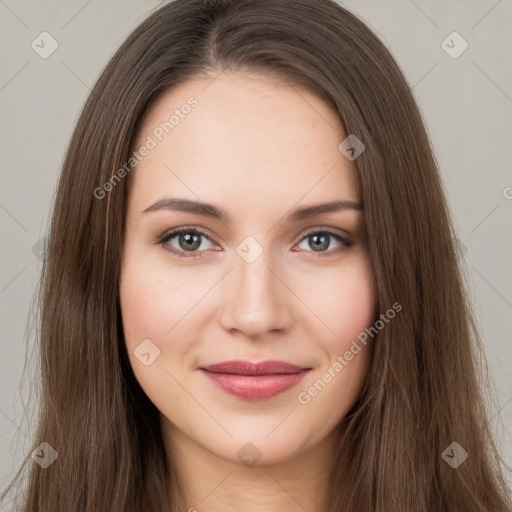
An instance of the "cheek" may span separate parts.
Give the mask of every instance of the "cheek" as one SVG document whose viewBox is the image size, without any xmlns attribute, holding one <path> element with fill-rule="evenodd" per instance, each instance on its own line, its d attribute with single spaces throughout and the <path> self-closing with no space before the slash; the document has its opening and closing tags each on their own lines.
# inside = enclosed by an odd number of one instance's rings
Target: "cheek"
<svg viewBox="0 0 512 512">
<path fill-rule="evenodd" d="M 355 268 L 346 278 L 337 291 L 333 290 L 332 294 L 333 298 L 330 314 L 334 325 L 333 329 L 344 342 L 340 348 L 350 339 L 349 343 L 367 327 L 373 323 L 375 312 L 373 283 L 369 266 L 362 262 L 361 266 Z"/>
<path fill-rule="evenodd" d="M 182 362 L 190 349 L 184 329 L 190 328 L 188 313 L 198 299 L 196 287 L 189 281 L 183 284 L 183 277 L 177 272 L 170 273 L 168 268 L 164 269 L 155 262 L 143 257 L 137 257 L 132 253 L 123 266 L 120 285 L 120 297 L 122 317 L 127 352 L 134 375 L 148 397 L 160 411 L 165 411 L 169 405 L 169 396 L 173 397 L 172 406 L 178 408 L 186 399 L 177 380 L 183 382 L 183 370 L 178 362 Z"/>
<path fill-rule="evenodd" d="M 166 258 L 155 252 L 151 253 L 134 244 L 133 248 L 127 245 L 126 257 L 123 263 L 120 286 L 120 300 L 126 348 L 133 371 L 138 381 L 151 399 L 158 400 L 162 393 L 168 397 L 171 390 L 175 397 L 180 396 L 180 388 L 172 376 L 183 382 L 188 376 L 188 370 L 195 365 L 195 347 L 200 341 L 204 326 L 210 318 L 211 310 L 205 311 L 203 299 L 218 279 L 210 270 L 197 267 L 192 271 L 170 265 Z M 151 365 L 145 366 L 140 354 L 151 353 Z"/>
<path fill-rule="evenodd" d="M 153 338 L 163 344 L 179 326 L 182 319 L 187 320 L 186 315 L 191 311 L 198 300 L 207 290 L 208 280 L 205 275 L 199 272 L 186 273 L 186 280 L 183 272 L 166 263 L 165 257 L 155 257 L 155 253 L 145 255 L 136 248 L 126 250 L 127 257 L 121 273 L 120 296 L 124 327 L 128 332 L 133 334 L 131 342 L 135 342 L 134 336 Z"/>
<path fill-rule="evenodd" d="M 131 252 L 128 250 L 126 259 L 123 264 L 120 286 L 120 302 L 127 349 L 134 371 L 140 364 L 135 357 L 134 352 L 143 341 L 149 339 L 160 350 L 161 356 L 166 346 L 165 340 L 171 337 L 173 326 L 184 316 L 187 302 L 187 287 L 180 285 L 179 276 L 164 279 L 164 271 L 148 258 L 143 257 L 135 250 Z M 180 300 L 171 300 L 179 295 Z"/>
<path fill-rule="evenodd" d="M 375 316 L 375 294 L 372 271 L 369 259 L 366 255 L 359 254 L 347 264 L 343 266 L 336 272 L 318 274 L 311 278 L 311 283 L 306 292 L 310 308 L 320 319 L 323 325 L 322 346 L 332 356 L 333 352 L 343 353 L 355 338 L 367 327 L 373 323 Z"/>
<path fill-rule="evenodd" d="M 359 397 L 369 370 L 372 350 L 371 338 L 363 342 L 365 328 L 373 325 L 375 317 L 375 294 L 371 266 L 367 257 L 363 256 L 354 259 L 337 273 L 323 278 L 323 293 L 318 293 L 312 298 L 322 316 L 322 320 L 330 329 L 322 329 L 322 336 L 316 335 L 317 347 L 324 355 L 322 363 L 311 377 L 304 382 L 299 391 L 298 400 L 304 412 L 322 420 L 319 432 L 326 435 L 340 419 L 344 417 Z"/>
<path fill-rule="evenodd" d="M 342 389 L 345 398 L 344 409 L 356 400 L 367 374 L 372 350 L 371 338 L 366 337 L 365 329 L 373 325 L 376 313 L 375 302 L 375 293 L 371 266 L 367 254 L 358 254 L 348 264 L 341 267 L 337 273 L 323 277 L 321 281 L 324 286 L 315 288 L 317 292 L 312 299 L 318 313 L 325 325 L 321 335 L 316 334 L 317 346 L 324 354 L 323 364 L 318 373 L 331 372 L 323 380 L 328 385 L 330 392 L 324 394 L 324 399 L 336 401 L 336 393 Z"/>
<path fill-rule="evenodd" d="M 365 329 L 373 325 L 375 318 L 375 291 L 373 285 L 373 276 L 369 261 L 367 257 L 360 259 L 360 264 L 355 267 L 353 273 L 347 277 L 344 292 L 340 292 L 335 303 L 339 304 L 339 310 L 334 329 L 338 334 L 335 346 L 335 354 L 332 354 L 330 360 L 336 359 L 343 367 L 344 376 L 340 380 L 348 389 L 352 388 L 352 393 L 357 396 L 367 375 L 372 349 L 371 339 L 366 339 Z M 338 356 L 342 356 L 341 363 Z"/>
<path fill-rule="evenodd" d="M 124 328 L 128 332 L 127 343 L 132 346 L 140 337 L 158 340 L 173 324 L 173 310 L 167 302 L 164 292 L 165 288 L 164 283 L 154 278 L 151 272 L 146 272 L 142 265 L 134 265 L 125 269 L 120 288 L 120 297 Z"/>
</svg>

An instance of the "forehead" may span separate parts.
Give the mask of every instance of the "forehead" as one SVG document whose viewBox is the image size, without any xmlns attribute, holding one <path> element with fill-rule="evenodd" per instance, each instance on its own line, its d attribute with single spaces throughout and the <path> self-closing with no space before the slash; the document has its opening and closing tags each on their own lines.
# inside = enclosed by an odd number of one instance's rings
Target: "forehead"
<svg viewBox="0 0 512 512">
<path fill-rule="evenodd" d="M 133 177 L 132 201 L 140 211 L 152 201 L 169 194 L 225 204 L 242 205 L 249 209 L 277 203 L 294 204 L 300 201 L 313 202 L 317 199 L 326 200 L 358 200 L 358 181 L 354 163 L 346 159 L 337 148 L 345 136 L 342 126 L 335 112 L 320 98 L 306 90 L 266 76 L 222 73 L 216 77 L 187 80 L 161 96 L 146 113 L 136 138 L 134 148 L 140 148 L 151 139 L 155 145 L 137 165 Z"/>
</svg>

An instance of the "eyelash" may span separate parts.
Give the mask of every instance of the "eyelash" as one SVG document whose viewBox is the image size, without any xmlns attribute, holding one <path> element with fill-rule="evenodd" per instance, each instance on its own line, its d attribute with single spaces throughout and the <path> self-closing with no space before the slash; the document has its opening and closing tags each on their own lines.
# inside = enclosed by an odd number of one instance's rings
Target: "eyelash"
<svg viewBox="0 0 512 512">
<path fill-rule="evenodd" d="M 164 245 L 169 241 L 181 233 L 189 233 L 202 236 L 213 242 L 210 237 L 198 229 L 186 227 L 181 227 L 165 233 L 157 239 L 156 243 L 163 246 L 165 250 L 166 250 L 181 258 L 189 258 L 202 257 L 201 251 L 188 252 Z M 338 234 L 328 230 L 317 229 L 308 232 L 302 237 L 298 243 L 301 243 L 311 235 L 318 234 L 328 235 L 334 238 L 342 244 L 339 248 L 326 251 L 317 252 L 317 255 L 321 257 L 325 257 L 337 255 L 346 249 L 352 246 L 352 242 Z M 314 251 L 305 251 L 308 252 L 316 252 Z"/>
</svg>

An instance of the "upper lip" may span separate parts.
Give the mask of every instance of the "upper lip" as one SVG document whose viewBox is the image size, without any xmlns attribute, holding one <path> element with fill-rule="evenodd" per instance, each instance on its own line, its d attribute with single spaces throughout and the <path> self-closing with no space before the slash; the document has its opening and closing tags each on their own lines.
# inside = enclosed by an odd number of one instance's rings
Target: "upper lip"
<svg viewBox="0 0 512 512">
<path fill-rule="evenodd" d="M 253 363 L 241 360 L 232 360 L 201 367 L 201 369 L 211 372 L 216 373 L 248 375 L 262 375 L 285 374 L 296 373 L 311 368 L 302 367 L 285 362 L 272 360 Z"/>
</svg>

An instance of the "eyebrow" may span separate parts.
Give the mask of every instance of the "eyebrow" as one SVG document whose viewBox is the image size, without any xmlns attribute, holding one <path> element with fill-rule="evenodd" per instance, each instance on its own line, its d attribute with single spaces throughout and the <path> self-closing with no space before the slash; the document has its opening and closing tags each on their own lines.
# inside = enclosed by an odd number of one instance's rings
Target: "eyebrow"
<svg viewBox="0 0 512 512">
<path fill-rule="evenodd" d="M 159 210 L 173 210 L 200 215 L 220 220 L 224 222 L 229 222 L 229 217 L 225 211 L 211 204 L 191 200 L 182 198 L 165 198 L 155 202 L 140 213 L 147 213 Z M 296 222 L 322 214 L 346 210 L 354 210 L 360 212 L 363 208 L 362 204 L 356 202 L 344 200 L 335 201 L 294 209 L 285 219 L 286 222 Z"/>
</svg>

